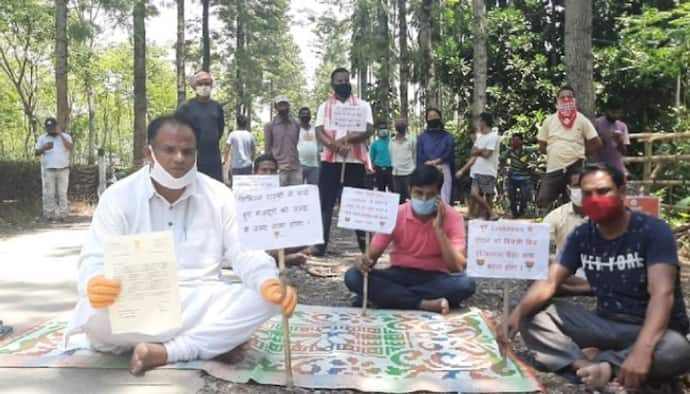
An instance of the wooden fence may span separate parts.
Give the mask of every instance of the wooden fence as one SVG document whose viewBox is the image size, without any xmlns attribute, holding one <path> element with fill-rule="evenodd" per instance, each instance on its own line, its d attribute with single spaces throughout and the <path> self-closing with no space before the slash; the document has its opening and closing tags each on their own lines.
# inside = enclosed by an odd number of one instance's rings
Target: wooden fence
<svg viewBox="0 0 690 394">
<path fill-rule="evenodd" d="M 643 156 L 628 156 L 624 158 L 624 163 L 642 163 L 643 167 L 642 180 L 631 180 L 627 182 L 631 185 L 639 186 L 642 193 L 648 193 L 656 186 L 665 186 L 671 188 L 675 186 L 690 186 L 690 180 L 686 179 L 659 179 L 658 176 L 664 164 L 677 161 L 690 160 L 690 154 L 653 155 L 653 146 L 654 142 L 661 141 L 686 140 L 690 139 L 690 132 L 672 133 L 659 132 L 655 133 L 638 133 L 630 134 L 630 139 L 639 140 L 643 145 Z M 668 204 L 662 204 L 662 208 L 690 211 L 688 207 L 677 206 Z"/>
</svg>

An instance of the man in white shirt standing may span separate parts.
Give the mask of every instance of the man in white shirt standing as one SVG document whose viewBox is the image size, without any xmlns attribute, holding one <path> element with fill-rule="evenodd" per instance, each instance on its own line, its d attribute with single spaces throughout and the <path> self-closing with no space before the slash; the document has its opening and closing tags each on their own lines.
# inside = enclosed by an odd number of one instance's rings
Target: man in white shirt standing
<svg viewBox="0 0 690 394">
<path fill-rule="evenodd" d="M 113 185 L 104 192 L 96 209 L 87 238 L 80 255 L 78 284 L 79 300 L 66 331 L 66 342 L 74 334 L 85 333 L 91 347 L 97 351 L 119 353 L 134 349 L 130 362 L 130 373 L 137 374 L 168 363 L 199 359 L 210 359 L 228 352 L 249 339 L 262 323 L 281 311 L 290 317 L 298 300 L 293 288 L 283 291 L 273 259 L 262 251 L 249 251 L 240 247 L 234 193 L 223 184 L 197 171 L 196 164 L 198 131 L 181 115 L 159 117 L 151 122 L 148 128 L 149 144 L 146 155 L 151 164 Z M 170 230 L 174 236 L 182 317 L 179 327 L 150 335 L 140 333 L 112 334 L 107 308 L 117 301 L 121 288 L 120 281 L 104 277 L 104 245 L 109 238 L 118 236 Z M 222 266 L 230 266 L 243 283 L 234 285 L 220 275 Z"/>
<path fill-rule="evenodd" d="M 298 114 L 300 126 L 300 130 L 299 139 L 297 147 L 304 180 L 304 183 L 308 184 L 317 185 L 319 176 L 319 144 L 316 138 L 315 129 L 310 123 L 311 119 L 311 113 L 309 108 L 304 107 L 299 110 Z"/>
<path fill-rule="evenodd" d="M 223 158 L 224 167 L 230 162 L 230 181 L 232 175 L 252 175 L 252 164 L 256 154 L 256 144 L 255 139 L 250 130 L 250 126 L 249 121 L 245 115 L 237 115 L 237 130 L 231 132 L 228 137 L 224 151 L 224 160 Z"/>
<path fill-rule="evenodd" d="M 416 167 L 416 138 L 408 136 L 408 124 L 406 119 L 398 119 L 395 124 L 396 134 L 389 146 L 392 169 L 393 180 L 392 184 L 394 192 L 400 195 L 400 204 L 405 203 L 409 197 L 409 181 L 410 175 Z"/>
<path fill-rule="evenodd" d="M 364 178 L 367 170 L 373 170 L 369 156 L 367 143 L 373 132 L 373 115 L 369 103 L 353 95 L 349 71 L 344 68 L 336 68 L 331 75 L 331 84 L 334 94 L 321 104 L 318 110 L 315 126 L 317 137 L 324 149 L 321 155 L 321 168 L 319 178 L 319 187 L 324 233 L 324 243 L 310 252 L 315 255 L 323 255 L 326 251 L 329 240 L 331 220 L 334 206 L 341 193 L 343 186 L 359 188 L 364 188 Z M 364 252 L 366 244 L 365 233 L 361 231 L 356 231 L 357 240 L 360 250 Z"/>
<path fill-rule="evenodd" d="M 470 170 L 470 175 L 472 179 L 471 193 L 470 196 L 478 205 L 480 212 L 480 218 L 482 215 L 487 219 L 497 221 L 498 217 L 493 210 L 493 198 L 495 193 L 495 189 L 498 166 L 499 156 L 500 139 L 497 131 L 492 129 L 493 123 L 493 118 L 491 114 L 485 112 L 480 114 L 480 126 L 477 138 L 471 151 L 471 155 L 477 158 Z"/>
<path fill-rule="evenodd" d="M 35 156 L 41 156 L 43 195 L 43 212 L 42 221 L 55 220 L 56 194 L 59 208 L 59 221 L 65 221 L 69 215 L 68 196 L 70 153 L 73 148 L 73 140 L 58 124 L 56 118 L 50 117 L 45 120 L 44 125 L 46 132 L 37 139 L 35 150 Z"/>
</svg>

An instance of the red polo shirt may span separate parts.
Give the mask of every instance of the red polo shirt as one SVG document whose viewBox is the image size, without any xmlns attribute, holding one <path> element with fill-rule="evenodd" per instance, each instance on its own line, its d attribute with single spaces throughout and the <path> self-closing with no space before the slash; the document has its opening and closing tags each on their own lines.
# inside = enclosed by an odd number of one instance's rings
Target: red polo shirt
<svg viewBox="0 0 690 394">
<path fill-rule="evenodd" d="M 413 213 L 410 201 L 401 205 L 398 210 L 396 225 L 392 234 L 375 234 L 372 240 L 372 248 L 385 249 L 392 241 L 393 245 L 390 254 L 391 265 L 401 267 L 432 271 L 449 272 L 447 265 L 443 260 L 440 248 L 433 227 L 433 218 L 423 222 L 416 218 Z M 445 203 L 443 229 L 452 246 L 458 248 L 465 248 L 465 233 L 463 216 Z"/>
</svg>

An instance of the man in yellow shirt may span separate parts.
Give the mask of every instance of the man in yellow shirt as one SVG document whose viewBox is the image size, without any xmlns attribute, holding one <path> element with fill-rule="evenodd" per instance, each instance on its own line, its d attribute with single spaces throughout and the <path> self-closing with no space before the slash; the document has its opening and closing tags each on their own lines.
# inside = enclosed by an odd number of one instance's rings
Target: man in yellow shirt
<svg viewBox="0 0 690 394">
<path fill-rule="evenodd" d="M 572 87 L 566 85 L 559 90 L 557 98 L 557 112 L 546 118 L 537 135 L 540 151 L 547 155 L 547 163 L 546 174 L 542 182 L 537 199 L 538 206 L 542 208 L 548 207 L 562 196 L 566 196 L 566 188 L 571 174 L 580 171 L 586 155 L 595 156 L 601 148 L 602 143 L 594 126 L 586 116 L 577 111 L 575 93 Z"/>
</svg>

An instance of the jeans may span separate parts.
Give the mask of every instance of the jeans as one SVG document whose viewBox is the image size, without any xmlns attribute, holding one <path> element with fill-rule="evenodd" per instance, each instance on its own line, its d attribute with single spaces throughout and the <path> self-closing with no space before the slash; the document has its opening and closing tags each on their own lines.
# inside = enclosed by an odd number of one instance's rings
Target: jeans
<svg viewBox="0 0 690 394">
<path fill-rule="evenodd" d="M 535 353 L 535 360 L 549 371 L 560 371 L 577 361 L 586 359 L 581 348 L 594 347 L 601 351 L 593 361 L 600 362 L 608 362 L 616 374 L 631 351 L 641 329 L 641 325 L 624 322 L 605 318 L 580 306 L 557 300 L 536 314 L 523 320 L 520 325 L 520 332 L 529 350 Z M 690 370 L 690 344 L 684 336 L 673 330 L 668 329 L 655 347 L 649 379 L 654 381 L 667 380 Z"/>
<path fill-rule="evenodd" d="M 318 166 L 314 167 L 310 166 L 306 166 L 302 165 L 302 170 L 304 181 L 307 184 L 318 185 L 319 174 L 319 170 L 320 170 Z"/>
<path fill-rule="evenodd" d="M 290 186 L 299 185 L 303 184 L 302 169 L 301 167 L 294 170 L 279 170 L 279 176 L 280 186 Z"/>
<path fill-rule="evenodd" d="M 512 175 L 509 181 L 509 192 L 510 208 L 514 219 L 522 216 L 525 214 L 527 206 L 531 196 L 530 176 Z"/>
<path fill-rule="evenodd" d="M 398 193 L 400 197 L 399 203 L 402 204 L 406 202 L 409 198 L 409 184 L 410 176 L 408 175 L 401 176 L 397 175 L 393 175 L 393 192 Z"/>
<path fill-rule="evenodd" d="M 383 167 L 375 166 L 375 177 L 376 189 L 379 191 L 390 191 L 392 188 L 392 167 Z"/>
<path fill-rule="evenodd" d="M 427 299 L 447 298 L 451 307 L 456 307 L 464 300 L 470 297 L 475 291 L 475 281 L 463 273 L 455 273 L 451 274 L 437 271 L 427 271 L 393 266 L 389 268 L 380 270 L 372 270 L 368 275 L 368 300 L 380 308 L 397 309 L 418 309 L 421 301 Z M 354 267 L 348 270 L 345 275 L 345 285 L 353 292 L 362 298 L 363 292 L 363 274 Z"/>
<path fill-rule="evenodd" d="M 55 217 L 56 201 L 56 193 L 57 195 L 57 204 L 59 207 L 59 214 L 62 219 L 67 218 L 69 213 L 68 198 L 69 174 L 69 168 L 55 169 L 51 168 L 42 170 L 43 198 L 43 216 L 47 218 L 51 218 Z"/>
</svg>

